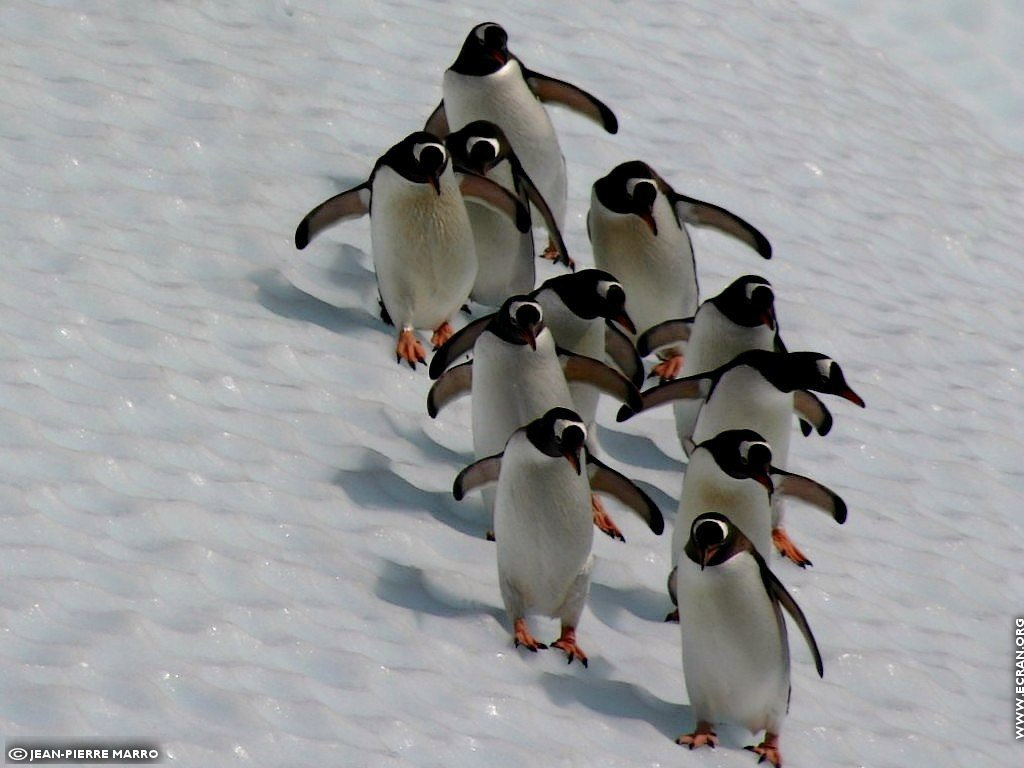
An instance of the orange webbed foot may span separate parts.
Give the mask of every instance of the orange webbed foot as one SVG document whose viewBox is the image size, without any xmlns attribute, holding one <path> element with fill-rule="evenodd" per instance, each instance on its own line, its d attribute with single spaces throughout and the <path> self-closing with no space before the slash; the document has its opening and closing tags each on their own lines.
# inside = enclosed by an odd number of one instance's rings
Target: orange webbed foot
<svg viewBox="0 0 1024 768">
<path fill-rule="evenodd" d="M 676 739 L 676 743 L 682 746 L 687 746 L 692 750 L 699 747 L 706 746 L 713 748 L 717 747 L 718 738 L 712 729 L 711 724 L 705 721 L 698 721 L 695 732 L 681 736 Z"/>
<path fill-rule="evenodd" d="M 675 379 L 681 371 L 683 366 L 684 358 L 683 354 L 676 354 L 661 361 L 654 366 L 648 378 L 658 377 L 662 383 Z"/>
<path fill-rule="evenodd" d="M 446 320 L 434 330 L 431 339 L 431 344 L 435 350 L 440 347 L 451 338 L 454 333 L 454 329 Z"/>
<path fill-rule="evenodd" d="M 593 518 L 594 524 L 603 532 L 610 537 L 625 542 L 624 536 L 604 507 L 602 502 L 596 494 L 591 495 Z"/>
<path fill-rule="evenodd" d="M 422 343 L 416 336 L 414 332 L 411 328 L 405 328 L 400 332 L 396 348 L 396 360 L 400 363 L 404 360 L 409 364 L 410 368 L 415 369 L 417 363 L 421 363 L 426 364 L 426 354 Z"/>
<path fill-rule="evenodd" d="M 569 269 L 575 271 L 576 267 L 575 261 L 567 254 L 562 254 L 552 239 L 549 238 L 547 246 L 540 255 L 543 259 L 554 262 L 562 261 Z"/>
<path fill-rule="evenodd" d="M 527 627 L 525 619 L 521 618 L 514 621 L 514 643 L 516 647 L 522 646 L 526 647 L 529 651 L 534 652 L 548 648 L 545 644 L 541 643 L 535 639 Z"/>
<path fill-rule="evenodd" d="M 584 667 L 588 667 L 588 659 L 586 655 L 576 642 L 575 633 L 574 628 L 567 627 L 563 627 L 560 638 L 553 643 L 550 647 L 560 649 L 567 653 L 568 663 L 572 663 L 575 658 L 578 658 Z"/>
<path fill-rule="evenodd" d="M 790 538 L 784 528 L 780 526 L 772 529 L 772 540 L 777 550 L 785 557 L 789 559 L 802 568 L 813 564 L 801 551 Z"/>
<path fill-rule="evenodd" d="M 746 749 L 760 756 L 758 763 L 767 761 L 776 768 L 781 768 L 782 764 L 782 760 L 781 751 L 779 747 L 779 738 L 778 734 L 766 733 L 764 740 L 756 746 L 747 746 Z"/>
</svg>

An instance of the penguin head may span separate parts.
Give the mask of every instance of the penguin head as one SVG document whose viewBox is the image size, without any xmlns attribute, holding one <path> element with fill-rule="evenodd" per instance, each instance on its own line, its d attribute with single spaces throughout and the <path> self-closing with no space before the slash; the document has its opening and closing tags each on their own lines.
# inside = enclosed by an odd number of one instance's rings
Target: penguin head
<svg viewBox="0 0 1024 768">
<path fill-rule="evenodd" d="M 720 293 L 709 300 L 729 319 L 738 325 L 751 328 L 763 325 L 774 331 L 777 326 L 774 305 L 774 295 L 770 282 L 761 276 L 753 275 L 746 275 L 735 280 Z"/>
<path fill-rule="evenodd" d="M 512 57 L 507 47 L 508 37 L 507 33 L 501 25 L 493 22 L 485 22 L 476 26 L 469 32 L 451 69 L 460 74 L 480 76 L 491 74 L 502 68 Z"/>
<path fill-rule="evenodd" d="M 863 400 L 849 385 L 839 364 L 824 354 L 809 352 L 788 353 L 794 373 L 803 382 L 794 388 L 806 389 L 839 396 L 863 408 L 865 404 Z"/>
<path fill-rule="evenodd" d="M 379 164 L 389 167 L 411 182 L 416 183 L 429 183 L 439 195 L 441 191 L 441 176 L 449 166 L 449 154 L 442 140 L 429 132 L 419 131 L 411 134 L 387 151 L 379 160 Z"/>
<path fill-rule="evenodd" d="M 451 133 L 444 140 L 458 170 L 467 170 L 484 176 L 495 166 L 510 155 L 511 148 L 506 136 L 496 124 L 485 120 L 477 120 L 468 124 L 461 129 Z"/>
<path fill-rule="evenodd" d="M 494 333 L 507 342 L 520 345 L 527 344 L 536 351 L 536 339 L 545 328 L 542 309 L 540 304 L 527 295 L 516 295 L 507 298 L 488 326 L 488 330 Z"/>
<path fill-rule="evenodd" d="M 720 469 L 734 479 L 743 480 L 753 480 L 764 486 L 770 495 L 775 491 L 771 475 L 772 448 L 764 437 L 754 430 L 744 429 L 724 430 L 714 437 L 701 443 L 697 447 L 708 451 Z"/>
<path fill-rule="evenodd" d="M 609 174 L 595 182 L 593 186 L 593 194 L 601 204 L 615 213 L 635 215 L 643 220 L 650 229 L 653 235 L 657 236 L 657 223 L 654 217 L 653 209 L 659 193 L 658 175 L 645 163 L 637 160 L 623 163 L 615 167 Z"/>
<path fill-rule="evenodd" d="M 535 291 L 534 295 L 545 289 L 553 291 L 567 308 L 577 316 L 586 320 L 591 320 L 599 317 L 616 322 L 631 333 L 636 334 L 636 327 L 625 309 L 626 297 L 624 289 L 615 277 L 609 273 L 599 269 L 588 269 L 577 272 L 558 276 L 547 280 Z"/>
<path fill-rule="evenodd" d="M 579 475 L 582 471 L 582 454 L 587 432 L 584 420 L 575 412 L 565 407 L 557 407 L 549 410 L 544 415 L 528 424 L 526 428 L 527 435 L 533 445 L 546 455 L 552 457 L 564 457 Z"/>
<path fill-rule="evenodd" d="M 728 517 L 718 512 L 708 512 L 697 516 L 691 525 L 689 538 L 683 550 L 691 561 L 700 565 L 702 570 L 709 566 L 720 565 L 740 553 L 751 550 L 752 546 L 742 532 L 732 524 Z"/>
</svg>

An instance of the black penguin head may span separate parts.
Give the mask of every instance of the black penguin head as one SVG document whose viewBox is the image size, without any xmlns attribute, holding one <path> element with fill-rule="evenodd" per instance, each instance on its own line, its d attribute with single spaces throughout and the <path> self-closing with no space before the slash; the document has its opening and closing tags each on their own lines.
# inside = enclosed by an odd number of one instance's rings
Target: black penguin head
<svg viewBox="0 0 1024 768">
<path fill-rule="evenodd" d="M 449 155 L 442 140 L 429 132 L 419 131 L 411 134 L 388 150 L 377 163 L 389 167 L 413 183 L 429 183 L 440 195 L 440 178 L 448 166 Z"/>
<path fill-rule="evenodd" d="M 460 74 L 480 76 L 484 76 L 497 71 L 507 63 L 512 57 L 507 47 L 508 37 L 507 32 L 498 24 L 491 21 L 475 26 L 467 36 L 459 53 L 451 69 Z"/>
<path fill-rule="evenodd" d="M 658 176 L 647 164 L 637 160 L 623 163 L 617 166 L 609 174 L 595 182 L 593 189 L 598 200 L 607 208 L 617 213 L 636 215 L 646 223 L 653 234 L 657 236 L 657 224 L 653 215 L 653 208 L 659 192 Z"/>
<path fill-rule="evenodd" d="M 526 426 L 527 435 L 533 445 L 545 455 L 553 457 L 563 456 L 570 464 L 576 473 L 580 474 L 582 470 L 582 453 L 587 434 L 585 423 L 577 413 L 565 407 L 555 407 Z"/>
<path fill-rule="evenodd" d="M 496 165 L 509 156 L 511 149 L 506 137 L 499 127 L 490 121 L 478 120 L 468 124 L 461 129 L 451 133 L 444 140 L 457 169 L 485 175 Z"/>
<path fill-rule="evenodd" d="M 794 374 L 802 383 L 793 388 L 806 389 L 840 396 L 861 407 L 865 407 L 864 400 L 848 385 L 840 365 L 824 354 L 809 352 L 788 353 Z"/>
<path fill-rule="evenodd" d="M 615 277 L 609 273 L 599 269 L 588 269 L 573 273 L 557 276 L 546 281 L 534 293 L 547 289 L 556 293 L 566 307 L 578 317 L 588 320 L 600 317 L 617 323 L 632 333 L 636 333 L 635 327 L 625 308 L 626 298 L 624 289 Z"/>
<path fill-rule="evenodd" d="M 735 527 L 725 515 L 715 512 L 700 514 L 691 525 L 690 536 L 683 550 L 691 561 L 700 565 L 703 571 L 705 567 L 720 565 L 743 551 L 749 551 L 752 547 L 749 541 L 739 529 Z"/>
<path fill-rule="evenodd" d="M 746 275 L 737 279 L 716 296 L 709 300 L 720 312 L 737 325 L 753 328 L 763 324 L 767 326 L 774 331 L 777 325 L 774 307 L 774 295 L 771 285 L 767 279 L 756 275 Z"/>
<path fill-rule="evenodd" d="M 541 306 L 528 295 L 515 295 L 506 300 L 486 328 L 506 342 L 520 345 L 527 344 L 536 351 L 536 338 L 544 330 L 543 313 Z"/>
<path fill-rule="evenodd" d="M 696 447 L 708 450 L 721 470 L 733 478 L 741 480 L 752 479 L 765 487 L 770 495 L 775 491 L 771 476 L 772 449 L 764 437 L 754 430 L 740 429 L 724 431 Z"/>
</svg>

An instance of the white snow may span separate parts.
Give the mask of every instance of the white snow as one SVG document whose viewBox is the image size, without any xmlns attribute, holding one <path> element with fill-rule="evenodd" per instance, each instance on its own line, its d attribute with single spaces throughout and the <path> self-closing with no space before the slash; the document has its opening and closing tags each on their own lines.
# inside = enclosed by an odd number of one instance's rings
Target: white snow
<svg viewBox="0 0 1024 768">
<path fill-rule="evenodd" d="M 868 409 L 830 399 L 836 425 L 828 437 L 794 438 L 791 466 L 835 488 L 851 507 L 845 527 L 791 504 L 788 527 L 816 565 L 804 572 L 773 557 L 772 565 L 806 612 L 825 659 L 823 681 L 794 636 L 794 695 L 782 742 L 788 766 L 1011 766 L 1022 759 L 1013 738 L 1013 616 L 1024 614 L 1020 333 L 1024 166 L 1019 137 L 1019 38 L 1005 37 L 1015 0 L 987 3 L 983 26 L 962 2 L 947 0 L 887 24 L 888 38 L 872 38 L 867 20 L 886 17 L 881 0 L 825 5 L 815 0 L 551 3 L 526 0 L 464 4 L 275 0 L 258 3 L 7 0 L 0 8 L 0 244 L 0 734 L 7 740 L 152 740 L 178 765 L 754 766 L 743 729 L 723 727 L 718 750 L 684 752 L 672 740 L 693 725 L 681 671 L 678 628 L 663 623 L 669 532 L 659 538 L 611 503 L 628 543 L 599 538 L 593 590 L 578 633 L 591 667 L 568 666 L 560 653 L 525 654 L 512 647 L 478 500 L 453 501 L 450 481 L 471 456 L 468 402 L 426 416 L 427 375 L 394 364 L 392 332 L 378 320 L 367 221 L 346 222 L 297 253 L 291 239 L 300 217 L 328 196 L 365 178 L 378 154 L 420 125 L 440 98 L 441 74 L 475 22 L 500 20 L 527 65 L 589 89 L 615 109 L 622 129 L 613 137 L 568 111 L 554 110 L 571 176 L 566 241 L 580 265 L 591 265 L 584 224 L 592 181 L 624 159 L 646 159 L 681 192 L 723 205 L 762 228 L 776 249 L 771 263 L 714 233 L 694 232 L 704 297 L 748 271 L 772 280 L 788 347 L 824 351 L 838 360 Z M 671 523 L 683 468 L 669 408 L 617 426 L 604 404 L 602 441 L 611 462 L 653 494 Z M 950 71 L 1008 87 L 942 86 Z M 905 55 L 875 48 L 894 36 L 916 38 Z M 941 18 L 962 19 L 952 43 Z"/>
</svg>

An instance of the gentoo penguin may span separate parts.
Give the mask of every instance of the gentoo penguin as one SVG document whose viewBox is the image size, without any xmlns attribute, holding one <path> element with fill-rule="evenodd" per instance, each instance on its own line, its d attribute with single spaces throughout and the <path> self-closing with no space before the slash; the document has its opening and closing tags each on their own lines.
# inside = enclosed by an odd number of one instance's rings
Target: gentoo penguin
<svg viewBox="0 0 1024 768">
<path fill-rule="evenodd" d="M 631 300 L 631 311 L 641 333 L 667 320 L 693 316 L 698 308 L 699 290 L 692 243 L 684 224 L 712 227 L 749 245 L 766 259 L 771 257 L 771 247 L 767 239 L 752 225 L 721 207 L 680 195 L 646 163 L 637 160 L 622 163 L 594 183 L 587 223 L 596 266 L 618 276 Z M 678 375 L 682 364 L 683 347 L 674 345 L 659 349 L 660 360 L 653 372 L 665 381 Z"/>
<path fill-rule="evenodd" d="M 426 123 L 426 129 L 441 135 L 460 128 L 475 120 L 488 120 L 501 127 L 529 175 L 535 183 L 550 207 L 559 228 L 564 226 L 567 190 L 565 163 L 552 122 L 542 102 L 559 103 L 595 121 L 610 133 L 617 133 L 617 121 L 611 110 L 595 97 L 573 85 L 528 69 L 508 48 L 508 34 L 498 23 L 486 22 L 476 26 L 469 32 L 455 61 L 444 73 L 441 102 Z"/>
<path fill-rule="evenodd" d="M 686 399 L 705 397 L 694 428 L 693 442 L 698 444 L 728 429 L 752 429 L 760 433 L 772 447 L 775 465 L 784 470 L 787 466 L 794 409 L 821 434 L 826 434 L 831 427 L 831 417 L 820 408 L 820 402 L 806 395 L 805 390 L 838 395 L 864 408 L 864 401 L 850 388 L 838 364 L 823 354 L 811 352 L 778 352 L 749 349 L 715 370 L 666 383 L 645 391 L 642 397 L 645 409 L 680 397 Z M 781 553 L 801 566 L 810 562 L 789 538 L 782 524 L 783 509 L 779 498 L 773 502 L 773 540 Z M 633 415 L 624 407 L 617 418 L 623 420 Z"/>
<path fill-rule="evenodd" d="M 566 652 L 570 664 L 576 657 L 587 667 L 587 657 L 576 641 L 576 629 L 589 589 L 593 536 L 590 509 L 591 488 L 601 488 L 617 495 L 655 528 L 663 528 L 661 513 L 647 495 L 625 478 L 585 452 L 586 427 L 580 416 L 568 408 L 555 407 L 511 434 L 502 454 L 485 458 L 467 467 L 457 476 L 452 491 L 458 500 L 468 491 L 497 481 L 494 523 L 496 536 L 499 586 L 505 607 L 513 626 L 514 642 L 534 652 L 546 646 L 535 639 L 526 622 L 527 614 L 540 614 L 561 620 L 561 635 L 552 645 Z"/>
<path fill-rule="evenodd" d="M 752 541 L 759 552 L 769 553 L 772 545 L 772 503 L 773 493 L 799 498 L 818 508 L 840 524 L 845 522 L 847 515 L 846 503 L 831 490 L 809 478 L 791 473 L 772 465 L 772 448 L 758 432 L 747 429 L 725 430 L 698 445 L 689 445 L 689 461 L 683 481 L 671 546 L 671 565 L 674 572 L 692 522 L 698 515 L 710 509 L 728 510 L 730 519 Z M 670 572 L 668 586 L 673 603 L 677 603 L 674 591 L 674 573 Z M 678 612 L 673 612 L 665 620 L 678 619 Z"/>
<path fill-rule="evenodd" d="M 661 347 L 685 341 L 685 352 L 680 376 L 686 377 L 712 370 L 727 363 L 740 353 L 752 349 L 787 351 L 781 338 L 774 305 L 774 292 L 768 280 L 758 275 L 745 275 L 735 280 L 717 295 L 701 303 L 693 318 L 668 320 L 648 330 L 637 339 L 637 350 L 642 357 Z M 679 400 L 673 403 L 677 432 L 681 442 L 692 437 L 694 424 L 703 399 Z"/>
<path fill-rule="evenodd" d="M 682 661 L 688 695 L 697 721 L 695 731 L 677 738 L 677 743 L 692 748 L 718 744 L 713 724 L 723 722 L 737 723 L 755 733 L 765 730 L 764 739 L 756 746 L 746 747 L 777 767 L 783 765 L 779 741 L 790 698 L 790 660 L 784 608 L 799 627 L 811 651 L 819 677 L 824 675 L 821 655 L 804 614 L 747 536 L 724 515 L 714 511 L 699 515 L 689 528 L 689 537 L 678 557 L 676 585 L 679 602 L 689 620 L 681 621 Z"/>
<path fill-rule="evenodd" d="M 477 459 L 499 453 L 513 431 L 555 407 L 574 407 L 566 377 L 588 382 L 623 401 L 640 405 L 639 391 L 628 379 L 598 360 L 568 353 L 559 354 L 539 303 L 525 294 L 508 298 L 497 313 L 462 329 L 437 351 L 430 365 L 430 375 L 437 380 L 428 394 L 428 413 L 435 417 L 443 406 L 466 391 L 470 391 L 474 454 Z M 622 539 L 622 533 L 599 514 L 595 503 L 595 522 L 610 536 Z M 472 348 L 473 360 L 446 371 L 449 364 Z M 485 506 L 493 509 L 493 497 L 485 492 Z"/>
<path fill-rule="evenodd" d="M 498 306 L 510 295 L 528 293 L 534 288 L 536 275 L 534 243 L 532 231 L 522 232 L 505 216 L 471 200 L 467 200 L 467 208 L 472 226 L 479 269 L 470 297 L 481 304 Z M 457 172 L 484 176 L 499 184 L 513 194 L 528 211 L 531 203 L 542 216 L 550 237 L 558 249 L 558 260 L 570 267 L 574 267 L 548 205 L 524 169 L 502 130 L 493 123 L 479 119 L 448 135 L 445 140 Z"/>
<path fill-rule="evenodd" d="M 516 221 L 521 231 L 529 228 L 529 212 L 508 192 L 490 180 L 474 175 L 465 175 L 457 182 L 447 149 L 439 138 L 426 132 L 414 132 L 388 150 L 377 161 L 367 181 L 318 205 L 303 218 L 295 233 L 295 246 L 301 250 L 322 230 L 342 220 L 370 213 L 372 254 L 384 314 L 400 328 L 396 356 L 414 368 L 417 362 L 425 362 L 425 352 L 413 329 L 428 328 L 433 330 L 432 344 L 439 347 L 453 333 L 448 319 L 465 303 L 476 278 L 477 263 L 471 227 L 463 195 L 476 199 Z"/>
</svg>

